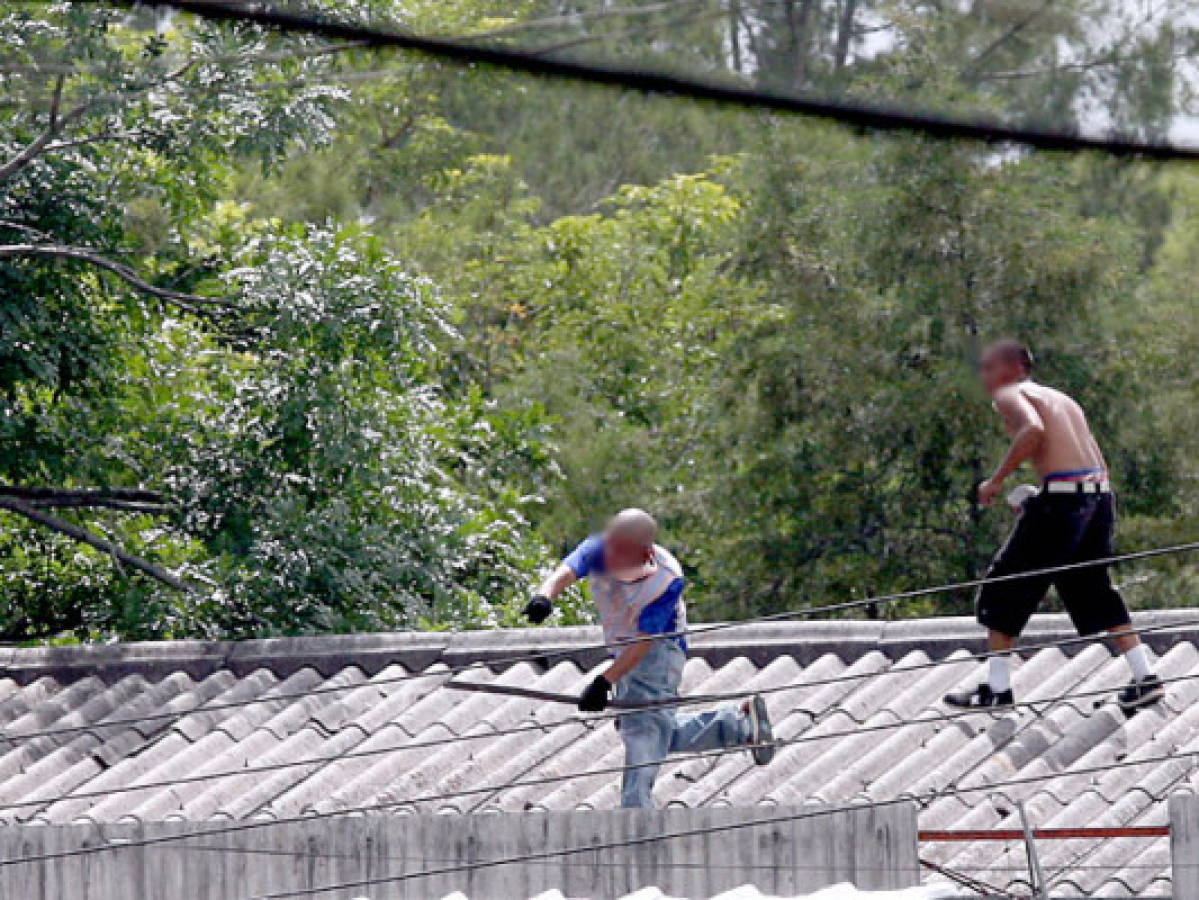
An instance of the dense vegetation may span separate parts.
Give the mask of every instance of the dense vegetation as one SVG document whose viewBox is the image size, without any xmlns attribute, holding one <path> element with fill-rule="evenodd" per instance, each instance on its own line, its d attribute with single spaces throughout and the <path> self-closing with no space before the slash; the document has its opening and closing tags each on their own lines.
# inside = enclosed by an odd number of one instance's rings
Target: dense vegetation
<svg viewBox="0 0 1199 900">
<path fill-rule="evenodd" d="M 1032 342 L 1047 380 L 1074 391 L 1090 410 L 1120 486 L 1126 549 L 1195 538 L 1198 516 L 1195 360 L 1199 345 L 1199 170 L 852 133 L 831 125 L 539 81 L 197 21 L 62 3 L 7 6 L 0 23 L 0 525 L 0 635 L 8 640 L 254 634 L 515 622 L 520 598 L 541 569 L 612 509 L 632 502 L 655 510 L 688 568 L 698 618 L 737 617 L 977 575 L 1008 524 L 1007 513 L 976 509 L 968 494 L 1001 449 L 1001 435 L 971 376 L 979 343 L 1006 334 Z M 562 0 L 404 4 L 405 26 L 676 67 L 776 88 L 881 98 L 1068 126 L 1103 115 L 1130 133 L 1161 137 L 1193 101 L 1181 62 L 1198 38 L 1162 18 L 1137 21 L 1118 3 L 1002 4 L 957 11 L 914 2 L 747 0 L 721 5 L 658 3 L 634 13 Z M 1180 557 L 1121 570 L 1130 601 L 1142 607 L 1192 604 L 1196 563 Z M 965 593 L 877 610 L 888 616 L 966 611 Z M 344 15 L 395 20 L 390 2 L 328 3 Z"/>
</svg>

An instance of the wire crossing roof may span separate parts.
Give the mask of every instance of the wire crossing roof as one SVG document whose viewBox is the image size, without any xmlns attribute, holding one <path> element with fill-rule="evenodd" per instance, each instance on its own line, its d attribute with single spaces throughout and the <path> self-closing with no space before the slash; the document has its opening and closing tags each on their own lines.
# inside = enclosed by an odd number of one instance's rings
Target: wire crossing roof
<svg viewBox="0 0 1199 900">
<path fill-rule="evenodd" d="M 0 815 L 9 824 L 181 820 L 261 827 L 274 820 L 365 809 L 398 814 L 608 808 L 617 804 L 622 748 L 608 719 L 580 717 L 568 706 L 444 689 L 449 669 L 462 663 L 556 651 L 547 667 L 530 660 L 475 670 L 471 678 L 569 693 L 582 689 L 595 662 L 591 629 L 542 629 L 458 635 L 361 635 L 218 644 L 190 642 L 12 651 L 6 664 L 23 678 L 0 680 L 0 715 L 6 742 L 0 757 Z M 1137 621 L 1162 656 L 1158 669 L 1170 682 L 1168 702 L 1126 722 L 1109 693 L 1125 680 L 1124 665 L 1098 643 L 1033 651 L 1014 674 L 1018 698 L 1033 703 L 1004 716 L 946 716 L 940 695 L 977 679 L 977 630 L 964 620 L 774 624 L 700 636 L 686 670 L 685 691 L 695 694 L 764 689 L 783 745 L 771 766 L 755 768 L 745 753 L 700 756 L 668 764 L 658 784 L 657 802 L 690 806 L 836 804 L 922 797 L 921 829 L 1017 828 L 1015 801 L 1023 798 L 1036 827 L 1166 824 L 1166 796 L 1199 784 L 1199 631 L 1185 612 L 1142 615 Z M 1056 896 L 1151 896 L 1169 891 L 1169 838 L 1050 841 L 1040 850 Z M 1020 842 L 930 844 L 925 855 L 933 862 L 996 886 L 1019 885 L 1025 874 Z M 1044 617 L 1026 640 L 1043 644 L 1070 633 L 1064 618 Z"/>
</svg>

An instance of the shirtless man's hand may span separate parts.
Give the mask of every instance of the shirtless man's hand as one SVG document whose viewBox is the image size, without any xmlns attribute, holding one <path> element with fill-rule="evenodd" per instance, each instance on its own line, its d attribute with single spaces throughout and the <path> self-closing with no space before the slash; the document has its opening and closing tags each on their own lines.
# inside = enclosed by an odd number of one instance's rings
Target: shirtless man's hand
<svg viewBox="0 0 1199 900">
<path fill-rule="evenodd" d="M 980 483 L 977 489 L 977 497 L 979 504 L 986 506 L 990 506 L 996 497 L 1001 491 L 1004 483 L 990 478 Z"/>
</svg>

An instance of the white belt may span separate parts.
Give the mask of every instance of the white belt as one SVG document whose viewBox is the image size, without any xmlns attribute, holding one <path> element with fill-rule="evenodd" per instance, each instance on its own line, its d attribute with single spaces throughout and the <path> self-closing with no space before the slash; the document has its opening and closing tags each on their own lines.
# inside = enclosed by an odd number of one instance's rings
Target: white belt
<svg viewBox="0 0 1199 900">
<path fill-rule="evenodd" d="M 1046 483 L 1043 488 L 1045 492 L 1055 494 L 1088 494 L 1093 493 L 1098 494 L 1111 493 L 1111 486 L 1108 480 L 1101 481 L 1051 481 Z"/>
</svg>

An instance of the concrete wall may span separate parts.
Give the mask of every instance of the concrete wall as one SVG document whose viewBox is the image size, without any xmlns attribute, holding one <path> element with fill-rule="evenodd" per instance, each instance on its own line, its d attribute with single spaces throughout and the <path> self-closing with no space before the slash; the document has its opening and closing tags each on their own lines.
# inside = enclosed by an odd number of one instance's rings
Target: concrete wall
<svg viewBox="0 0 1199 900">
<path fill-rule="evenodd" d="M 459 889 L 475 900 L 525 898 L 556 887 L 571 897 L 613 898 L 653 884 L 676 896 L 700 898 L 749 882 L 769 893 L 806 892 L 845 880 L 867 889 L 909 887 L 919 883 L 915 808 L 899 804 L 764 824 L 798 810 L 759 808 L 668 809 L 645 813 L 620 811 L 423 817 L 363 816 L 310 821 L 0 867 L 0 897 L 45 900 L 240 900 L 280 891 L 303 890 L 307 896 L 336 900 L 440 897 Z M 71 850 L 108 841 L 197 832 L 200 824 L 171 822 L 140 825 L 19 827 L 0 828 L 0 859 Z M 306 892 L 333 883 L 392 876 L 505 857 L 752 822 L 760 824 L 531 861 L 326 892 Z"/>
<path fill-rule="evenodd" d="M 1173 900 L 1199 900 L 1199 796 L 1187 794 L 1175 794 L 1170 797 L 1169 806 L 1170 817 Z"/>
</svg>

